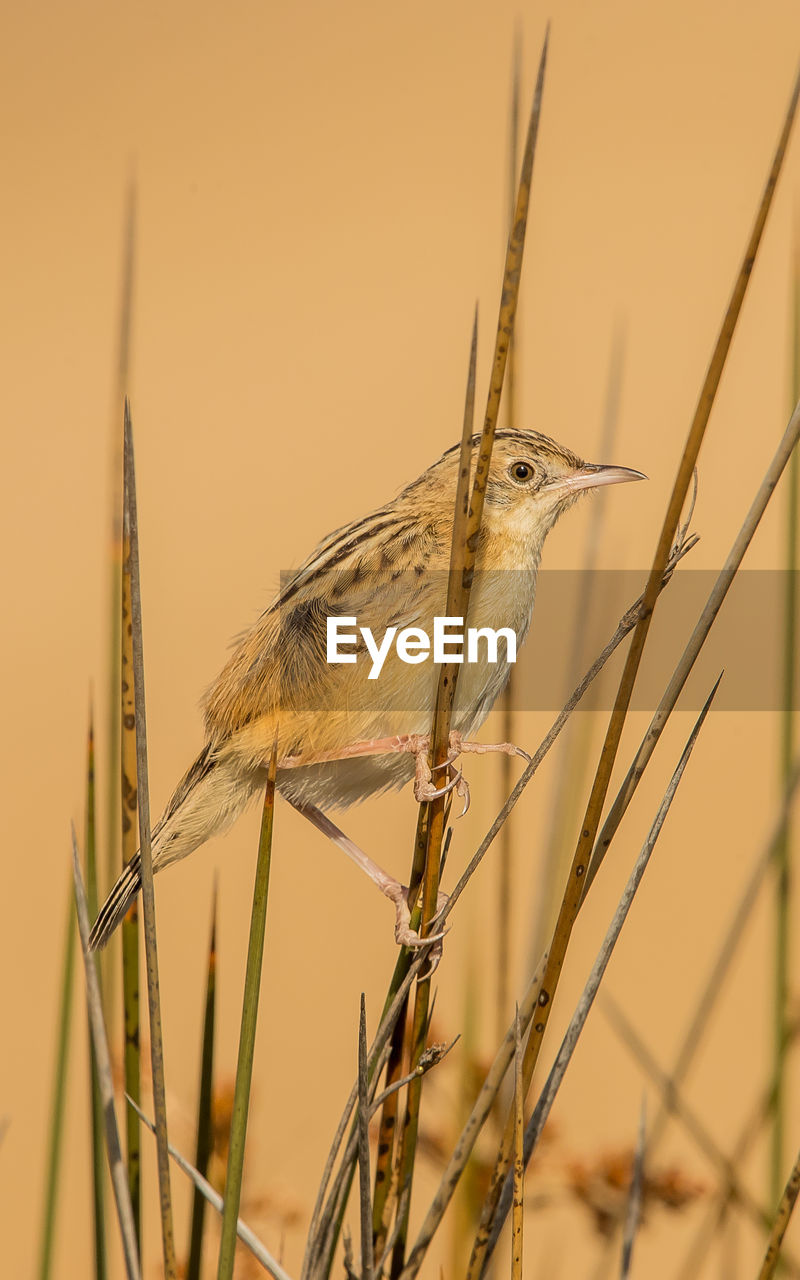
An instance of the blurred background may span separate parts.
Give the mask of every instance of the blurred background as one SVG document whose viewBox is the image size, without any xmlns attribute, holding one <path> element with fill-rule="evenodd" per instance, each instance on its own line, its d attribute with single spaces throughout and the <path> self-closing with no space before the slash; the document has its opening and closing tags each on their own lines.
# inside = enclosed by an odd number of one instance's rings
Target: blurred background
<svg viewBox="0 0 800 1280">
<path fill-rule="evenodd" d="M 329 530 L 387 499 L 457 440 L 474 300 L 481 311 L 478 406 L 484 403 L 508 219 L 508 122 L 514 30 L 520 31 L 523 113 L 528 109 L 546 18 L 553 24 L 518 328 L 518 425 L 542 430 L 587 458 L 640 468 L 649 483 L 607 491 L 598 564 L 646 576 L 692 412 L 777 139 L 800 49 L 800 14 L 794 0 L 582 4 L 436 3 L 142 4 L 126 9 L 76 1 L 5 8 L 0 55 L 4 229 L 0 244 L 0 411 L 5 449 L 0 484 L 5 622 L 2 628 L 4 820 L 0 1112 L 10 1123 L 0 1148 L 0 1254 L 5 1275 L 31 1273 L 39 1228 L 63 933 L 70 890 L 69 819 L 82 826 L 84 743 L 90 698 L 96 709 L 100 771 L 107 742 L 107 638 L 115 390 L 126 201 L 136 181 L 135 273 L 129 385 L 136 442 L 152 805 L 157 813 L 203 740 L 197 704 L 237 635 L 269 601 L 280 578 Z M 355 1073 L 358 1000 L 363 989 L 373 1029 L 395 958 L 391 909 L 349 862 L 279 801 L 243 1211 L 294 1275 L 329 1140 Z M 781 790 L 778 714 L 712 712 L 607 975 L 608 987 L 666 1071 L 731 913 L 773 822 Z M 795 137 L 701 455 L 693 569 L 719 568 L 784 428 L 791 406 L 791 305 L 800 157 Z M 219 877 L 219 1081 L 234 1074 L 258 820 L 256 810 L 156 883 L 171 1138 L 191 1151 L 212 884 Z M 527 1257 L 532 1277 L 598 1275 L 605 1245 L 576 1190 L 584 1172 L 634 1143 L 643 1092 L 654 1116 L 659 1096 L 597 1005 L 554 1111 L 544 1167 L 532 1173 Z M 764 894 L 687 1084 L 687 1095 L 722 1149 L 729 1151 L 765 1083 L 772 1049 L 773 904 Z M 490 1057 L 495 1040 L 496 868 L 490 853 L 459 908 L 438 974 L 437 1025 L 449 1040 L 470 1016 L 473 1053 Z M 579 923 L 544 1049 L 549 1063 L 693 719 L 675 714 Z M 546 762 L 512 817 L 514 876 L 509 1019 L 528 974 L 553 795 L 578 732 L 599 746 L 607 716 L 582 714 Z M 90 1273 L 90 1183 L 83 983 L 79 973 L 55 1275 Z M 638 1240 L 635 1275 L 676 1276 L 711 1199 L 714 1168 L 677 1122 L 659 1149 L 658 1167 L 705 1191 L 676 1213 L 654 1203 Z M 407 790 L 348 814 L 346 831 L 402 879 L 408 868 L 417 809 Z M 457 829 L 444 888 L 452 884 L 501 805 L 497 760 L 469 760 L 473 808 Z M 736 1213 L 697 1274 L 754 1275 L 764 1238 Z M 580 565 L 594 507 L 587 500 L 560 524 L 545 548 L 548 569 Z M 787 493 L 778 491 L 744 564 L 761 570 L 782 565 Z M 614 347 L 623 352 L 614 457 L 597 457 Z M 160 1273 L 154 1162 L 145 1136 L 146 1273 Z M 423 1125 L 450 1134 L 457 1110 L 454 1084 L 423 1094 Z M 742 1170 L 754 1195 L 768 1204 L 768 1146 L 762 1138 Z M 516 741 L 533 750 L 552 718 L 536 711 L 517 718 Z M 615 777 L 619 781 L 648 721 L 637 711 L 627 725 Z M 800 1143 L 800 1097 L 795 1089 L 787 1117 L 786 1171 Z M 437 1182 L 434 1162 L 414 1185 L 416 1221 Z M 433 1257 L 456 1275 L 451 1220 Z M 188 1194 L 175 1175 L 179 1239 L 184 1239 Z M 584 783 L 564 839 L 575 841 L 588 791 Z M 333 1045 L 321 1079 L 314 1047 Z M 800 1251 L 797 1222 L 786 1241 Z"/>
</svg>

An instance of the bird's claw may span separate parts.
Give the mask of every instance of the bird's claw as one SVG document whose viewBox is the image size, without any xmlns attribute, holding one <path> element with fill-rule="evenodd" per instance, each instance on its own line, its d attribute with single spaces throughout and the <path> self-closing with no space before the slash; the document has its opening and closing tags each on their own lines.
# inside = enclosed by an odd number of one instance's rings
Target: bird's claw
<svg viewBox="0 0 800 1280">
<path fill-rule="evenodd" d="M 466 778 L 462 776 L 459 781 L 456 788 L 457 794 L 465 801 L 461 813 L 457 816 L 462 819 L 470 809 L 471 797 L 470 788 Z"/>
<path fill-rule="evenodd" d="M 438 966 L 443 952 L 442 941 L 449 927 L 423 937 L 415 930 L 411 928 L 411 913 L 407 899 L 408 889 L 396 883 L 384 887 L 384 893 L 395 905 L 396 918 L 395 929 L 395 939 L 398 944 L 409 948 L 429 947 L 428 965 L 424 971 L 420 974 L 420 978 L 429 978 Z M 437 900 L 437 914 L 431 922 L 431 927 L 435 924 L 448 899 L 447 895 L 440 891 Z"/>
<path fill-rule="evenodd" d="M 407 887 L 393 883 L 384 888 L 385 895 L 394 903 L 396 915 L 395 932 L 395 938 L 398 945 L 413 948 L 435 944 L 440 944 L 447 930 L 429 934 L 423 937 L 415 930 L 411 928 L 411 913 L 407 898 L 408 891 Z M 443 904 L 442 899 L 447 900 L 446 896 L 440 893 L 437 905 L 437 916 L 441 912 Z"/>
<path fill-rule="evenodd" d="M 414 789 L 415 799 L 419 802 L 430 802 L 445 796 L 453 789 L 457 789 L 460 796 L 464 794 L 461 788 L 462 783 L 467 787 L 461 770 L 454 770 L 453 775 L 447 783 L 438 788 L 434 786 L 431 780 L 423 778 L 417 778 Z M 451 767 L 449 760 L 444 764 L 435 768 Z"/>
</svg>

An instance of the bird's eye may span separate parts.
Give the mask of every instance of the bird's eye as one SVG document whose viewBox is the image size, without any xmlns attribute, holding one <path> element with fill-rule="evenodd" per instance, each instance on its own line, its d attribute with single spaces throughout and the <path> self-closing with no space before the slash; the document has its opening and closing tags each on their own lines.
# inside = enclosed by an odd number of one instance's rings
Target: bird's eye
<svg viewBox="0 0 800 1280">
<path fill-rule="evenodd" d="M 526 482 L 533 476 L 533 468 L 526 462 L 520 461 L 513 464 L 510 469 L 512 477 L 519 482 Z"/>
</svg>

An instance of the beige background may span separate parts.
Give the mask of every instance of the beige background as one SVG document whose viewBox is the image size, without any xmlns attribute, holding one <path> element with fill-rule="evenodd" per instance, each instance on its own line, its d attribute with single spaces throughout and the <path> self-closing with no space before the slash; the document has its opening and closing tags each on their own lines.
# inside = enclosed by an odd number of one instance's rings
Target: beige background
<svg viewBox="0 0 800 1280">
<path fill-rule="evenodd" d="M 0 1251 L 4 1275 L 31 1274 L 38 1228 L 68 867 L 68 820 L 81 818 L 83 740 L 91 687 L 103 722 L 111 410 L 126 182 L 135 171 L 139 194 L 132 392 L 139 482 L 152 799 L 158 809 L 202 739 L 196 704 L 235 635 L 268 600 L 279 578 L 329 529 L 391 495 L 458 437 L 469 326 L 476 296 L 483 316 L 479 386 L 484 393 L 502 257 L 511 42 L 518 6 L 509 3 L 151 4 L 123 8 L 95 3 L 4 5 L 0 50 L 3 232 L 0 241 L 2 646 L 4 823 L 0 1112 L 12 1120 L 0 1154 Z M 625 379 L 614 460 L 647 471 L 650 483 L 601 495 L 609 514 L 599 559 L 605 567 L 646 568 L 705 366 L 779 128 L 797 59 L 800 14 L 794 1 L 592 4 L 553 0 L 551 50 L 520 321 L 520 425 L 538 427 L 594 460 L 614 331 L 625 331 Z M 285 1231 L 284 1259 L 295 1274 L 316 1179 L 354 1069 L 357 999 L 364 988 L 373 1026 L 394 959 L 389 909 L 345 861 L 282 805 L 278 809 L 248 1186 L 299 1206 L 301 1223 Z M 712 715 L 607 978 L 665 1067 L 675 1053 L 699 982 L 770 823 L 778 789 L 775 717 Z M 791 240 L 799 180 L 795 138 L 701 459 L 695 567 L 719 566 L 787 419 Z M 215 870 L 220 886 L 220 1072 L 233 1071 L 257 821 L 255 813 L 157 883 L 170 1109 L 175 1141 L 190 1150 L 201 1014 L 201 970 Z M 770 922 L 765 906 L 748 938 L 688 1090 L 719 1142 L 730 1145 L 763 1082 L 770 1049 Z M 555 1112 L 561 1162 L 633 1142 L 644 1080 L 595 1009 Z M 683 714 L 671 725 L 581 924 L 547 1041 L 551 1056 L 690 722 Z M 466 974 L 478 975 L 485 1051 L 492 1045 L 495 873 L 489 858 L 461 909 L 438 976 L 440 1024 L 451 1034 L 461 1025 Z M 79 988 L 56 1276 L 86 1275 L 90 1259 L 84 1025 Z M 588 1220 L 560 1191 L 549 1211 L 530 1220 L 529 1275 L 589 1276 L 599 1247 Z M 521 988 L 541 845 L 561 756 L 554 754 L 517 810 L 516 989 Z M 346 829 L 403 874 L 416 813 L 406 792 L 352 813 Z M 673 1276 L 702 1210 L 655 1212 L 640 1239 L 636 1275 Z M 459 870 L 499 803 L 495 762 L 471 763 L 473 805 L 452 852 Z M 547 548 L 548 566 L 578 563 L 591 507 L 586 503 L 558 528 Z M 763 1244 L 746 1222 L 735 1235 L 736 1264 L 713 1252 L 704 1275 L 752 1275 Z M 779 493 L 747 558 L 749 567 L 779 565 L 785 496 Z M 522 21 L 524 98 L 532 88 L 545 10 L 528 8 Z M 677 1128 L 662 1155 L 710 1186 L 710 1167 Z M 517 736 L 535 746 L 549 719 L 528 716 Z M 753 1189 L 765 1196 L 764 1148 L 747 1167 Z M 431 1121 L 447 1124 L 451 1108 L 442 1090 L 429 1101 Z M 158 1274 L 156 1223 L 147 1219 L 148 1275 Z M 627 761 L 646 720 L 634 716 L 622 746 Z M 800 1143 L 800 1112 L 794 1099 L 787 1146 Z M 267 1219 L 263 1235 L 278 1251 L 281 1228 Z M 187 1198 L 178 1179 L 181 1240 Z"/>
</svg>

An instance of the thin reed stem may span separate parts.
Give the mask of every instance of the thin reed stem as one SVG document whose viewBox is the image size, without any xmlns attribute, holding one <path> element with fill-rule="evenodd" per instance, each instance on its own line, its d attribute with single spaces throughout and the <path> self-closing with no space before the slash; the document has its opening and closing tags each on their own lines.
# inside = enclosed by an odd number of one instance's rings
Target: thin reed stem
<svg viewBox="0 0 800 1280">
<path fill-rule="evenodd" d="M 513 862 L 512 826 L 507 822 L 501 833 L 498 856 L 497 952 L 496 1000 L 495 1007 L 497 1036 L 502 1036 L 509 1007 L 511 916 Z M 519 144 L 521 69 L 522 40 L 518 23 L 515 28 L 512 59 L 511 98 L 509 108 L 508 184 L 507 193 L 509 227 L 515 211 Z M 505 420 L 508 427 L 514 429 L 518 422 L 518 372 L 517 349 L 519 337 L 519 319 L 518 315 L 510 338 L 505 381 Z M 501 727 L 500 741 L 515 742 L 514 709 L 515 672 L 513 666 L 500 702 Z M 512 758 L 502 752 L 499 757 L 500 792 L 504 801 L 512 787 Z"/>
<path fill-rule="evenodd" d="M 213 1082 L 216 1011 L 216 946 L 217 886 L 215 881 L 213 897 L 211 930 L 208 954 L 198 1107 L 195 1167 L 202 1178 L 206 1177 L 213 1148 Z M 197 1185 L 194 1190 L 186 1280 L 201 1280 L 202 1250 L 206 1200 Z"/>
<path fill-rule="evenodd" d="M 630 1280 L 634 1242 L 641 1218 L 641 1211 L 644 1177 L 644 1168 L 646 1148 L 646 1104 L 643 1096 L 640 1117 L 640 1121 L 623 1233 L 620 1270 L 620 1280 Z"/>
<path fill-rule="evenodd" d="M 791 899 L 792 861 L 791 828 L 788 824 L 784 831 L 778 854 L 775 890 L 775 936 L 773 1012 L 773 1053 L 777 1086 L 770 1147 L 770 1198 L 776 1202 L 781 1192 L 784 1173 L 784 1142 L 786 1126 L 786 1064 L 785 1059 L 790 977 Z M 795 670 L 797 635 L 797 591 L 800 461 L 795 451 L 789 465 L 785 541 L 785 590 L 783 606 L 783 635 L 782 710 L 780 720 L 780 769 L 782 785 L 787 785 L 795 749 L 795 723 L 794 708 L 796 693 Z M 793 282 L 792 379 L 792 403 L 800 400 L 800 250 L 795 242 Z"/>
<path fill-rule="evenodd" d="M 68 1072 L 75 948 L 75 915 L 73 905 L 70 899 L 64 937 L 58 1012 L 58 1031 L 53 1076 L 53 1088 L 46 1168 L 46 1177 L 40 1243 L 38 1274 L 40 1280 L 48 1280 L 52 1273 L 52 1267 L 59 1185 L 59 1176 L 66 1107 L 66 1091 Z"/>
<path fill-rule="evenodd" d="M 277 766 L 277 737 L 270 758 L 263 809 L 251 917 L 232 1119 L 230 1134 L 221 1238 L 218 1266 L 218 1280 L 230 1280 L 233 1275 L 237 1224 L 241 1194 L 247 1125 L 250 1099 L 257 1019 L 264 946 L 274 820 L 275 781 Z"/>
<path fill-rule="evenodd" d="M 122 866 L 128 865 L 137 853 L 138 804 L 135 691 L 131 594 L 131 546 L 129 521 L 126 514 L 127 496 L 123 477 L 123 510 L 119 596 L 120 618 L 116 626 L 120 643 L 119 660 L 115 667 L 118 674 L 118 686 L 115 698 L 118 708 L 117 725 L 119 732 L 119 781 Z M 126 1093 L 138 1103 L 141 1099 L 141 1037 L 139 908 L 137 896 L 126 914 L 121 931 L 124 1051 L 124 1083 Z M 142 1245 L 141 1137 L 138 1116 L 132 1108 L 126 1108 L 125 1117 L 128 1180 L 140 1253 Z"/>
<path fill-rule="evenodd" d="M 780 1258 L 782 1243 L 800 1191 L 800 1153 L 799 1151 L 784 1189 L 771 1230 L 767 1247 L 758 1280 L 770 1280 L 774 1274 Z"/>
<path fill-rule="evenodd" d="M 124 515 L 125 535 L 129 541 L 131 629 L 135 710 L 138 817 L 141 859 L 141 878 L 149 1018 L 152 1086 L 155 1117 L 159 1195 L 163 1261 L 166 1280 L 176 1280 L 177 1276 L 171 1197 L 161 1019 L 151 841 L 145 700 L 137 502 L 132 427 L 129 404 L 126 400 L 124 420 L 124 490 L 125 494 Z"/>
<path fill-rule="evenodd" d="M 358 1155 L 360 1194 L 361 1264 L 361 1280 L 373 1280 L 374 1270 L 372 1219 L 370 1196 L 369 1115 L 369 1082 L 367 1065 L 366 1005 L 364 992 L 361 993 L 358 1044 Z"/>
<path fill-rule="evenodd" d="M 525 1051 L 524 1074 L 526 1091 L 530 1086 L 584 888 L 586 875 L 653 612 L 716 394 L 746 292 L 787 147 L 800 93 L 800 75 L 797 76 L 768 178 L 699 398 L 669 501 L 644 594 L 644 608 L 634 630 L 581 829 L 553 935 L 543 988 L 548 1000 L 529 1036 Z M 509 1165 L 514 1117 L 509 1113 L 502 1145 L 484 1205 L 470 1261 L 468 1280 L 477 1280 L 481 1276 L 500 1195 Z"/>
<path fill-rule="evenodd" d="M 87 1024 L 90 1071 L 90 1087 L 94 1247 L 96 1280 L 105 1280 L 108 1270 L 105 1218 L 105 1160 L 103 1134 L 102 1098 L 100 1092 L 95 1053 L 91 1033 L 91 1026 Z M 86 879 L 88 911 L 92 920 L 96 917 L 98 906 L 96 839 L 96 800 L 93 714 L 90 710 L 90 716 L 87 746 L 86 826 Z M 102 972 L 98 977 L 103 994 Z"/>
<path fill-rule="evenodd" d="M 618 1033 L 634 1054 L 638 1063 L 652 1081 L 698 1147 L 714 1167 L 720 1180 L 729 1188 L 731 1197 L 745 1212 L 759 1229 L 770 1230 L 771 1218 L 766 1207 L 752 1194 L 740 1175 L 735 1160 L 721 1148 L 707 1127 L 703 1117 L 692 1107 L 683 1094 L 677 1093 L 672 1089 L 669 1079 L 617 1003 L 606 992 L 604 1010 Z M 798 1268 L 797 1259 L 791 1258 L 792 1267 Z"/>
<path fill-rule="evenodd" d="M 119 786 L 121 717 L 120 710 L 120 656 L 124 632 L 122 621 L 123 523 L 123 444 L 119 432 L 120 415 L 124 412 L 124 401 L 131 384 L 131 352 L 136 245 L 136 215 L 137 195 L 135 181 L 131 177 L 126 194 L 122 244 L 122 266 L 117 338 L 117 356 L 110 419 L 110 491 L 111 497 L 108 572 L 108 590 L 109 610 L 107 675 L 108 685 L 108 741 L 106 755 L 106 881 L 108 888 L 115 883 L 118 875 L 120 800 Z M 113 984 L 107 982 L 104 994 L 107 1019 L 112 1017 Z M 135 782 L 135 764 L 130 775 Z"/>
<path fill-rule="evenodd" d="M 516 315 L 547 57 L 549 31 L 544 39 L 524 150 L 512 227 L 509 235 L 487 403 L 472 485 L 471 502 L 466 510 L 466 482 L 464 475 L 468 431 L 474 403 L 474 373 L 468 383 L 462 439 L 461 469 L 454 522 L 447 601 L 448 616 L 467 618 L 479 536 L 507 360 Z M 398 1194 L 405 1199 L 405 1213 L 392 1255 L 391 1276 L 396 1280 L 404 1265 L 422 1083 L 420 1077 L 409 1086 L 404 1129 L 399 1158 Z M 445 821 L 444 797 L 432 801 L 423 893 L 422 933 L 438 911 L 439 864 Z M 459 666 L 449 662 L 440 668 L 432 736 L 432 766 L 440 766 L 448 759 L 450 724 Z M 410 1062 L 413 1069 L 420 1059 L 427 1030 L 430 990 L 430 978 L 417 983 L 412 1021 Z"/>
<path fill-rule="evenodd" d="M 236 1235 L 274 1280 L 292 1280 L 282 1266 L 269 1252 L 250 1227 L 240 1217 L 236 1223 Z M 221 1215 L 223 1211 L 223 1199 L 197 1170 L 171 1143 L 169 1147 L 169 1155 L 176 1164 L 190 1179 L 195 1187 L 209 1204 Z M 132 1099 L 128 1098 L 127 1103 L 136 1109 L 140 1120 L 154 1134 L 155 1126 L 142 1110 L 135 1105 Z"/>
<path fill-rule="evenodd" d="M 71 834 L 72 840 L 73 872 L 77 918 L 85 969 L 87 1002 L 97 1065 L 98 1081 L 102 1095 L 106 1145 L 128 1280 L 141 1280 L 138 1246 L 127 1179 L 122 1157 L 114 1103 L 112 1072 L 99 983 L 94 958 L 88 947 L 90 929 L 85 890 L 80 867 L 76 835 L 73 826 Z"/>
<path fill-rule="evenodd" d="M 527 1165 L 538 1143 L 613 952 L 681 781 L 722 678 L 721 674 L 709 694 L 684 748 L 622 895 L 550 1072 L 525 1130 L 524 1160 Z M 486 1274 L 491 1256 L 510 1208 L 513 1192 L 513 1177 L 509 1171 L 498 1199 L 498 1208 L 482 1265 L 482 1275 Z M 539 1017 L 543 1011 L 542 996 L 546 993 L 542 987 L 539 1002 Z"/>
<path fill-rule="evenodd" d="M 514 1145 L 511 1256 L 511 1280 L 522 1280 L 523 1272 L 524 1185 L 525 1166 L 524 1155 L 524 1107 L 522 1073 L 522 1037 L 518 1005 L 515 1016 L 514 1091 Z"/>
</svg>

